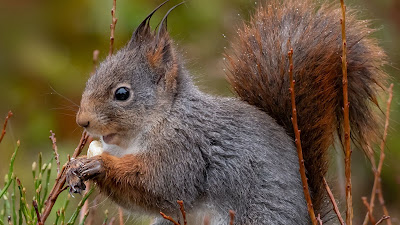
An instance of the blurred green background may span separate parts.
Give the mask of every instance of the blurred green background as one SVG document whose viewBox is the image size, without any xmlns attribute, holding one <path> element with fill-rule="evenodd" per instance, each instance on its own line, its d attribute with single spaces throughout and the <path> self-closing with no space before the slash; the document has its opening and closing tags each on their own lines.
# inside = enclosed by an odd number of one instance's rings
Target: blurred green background
<svg viewBox="0 0 400 225">
<path fill-rule="evenodd" d="M 45 160 L 52 157 L 51 143 L 48 138 L 50 129 L 56 133 L 61 156 L 64 162 L 67 154 L 72 154 L 81 134 L 81 130 L 75 123 L 75 115 L 85 83 L 92 69 L 92 52 L 96 49 L 100 50 L 100 61 L 108 55 L 112 0 L 71 0 L 67 1 L 51 0 L 0 0 L 0 125 L 9 110 L 13 110 L 14 116 L 9 123 L 6 136 L 0 146 L 0 178 L 6 173 L 13 148 L 17 140 L 21 140 L 21 151 L 16 160 L 16 174 L 28 184 L 31 179 L 31 163 L 35 160 L 39 152 L 43 152 Z M 198 85 L 207 92 L 225 96 L 232 96 L 228 84 L 224 81 L 223 58 L 224 47 L 229 48 L 229 41 L 234 38 L 235 30 L 242 20 L 248 19 L 256 4 L 253 0 L 191 0 L 186 6 L 176 9 L 168 19 L 169 29 L 187 63 L 187 67 L 191 70 Z M 400 208 L 400 122 L 399 104 L 400 100 L 400 85 L 399 81 L 400 69 L 400 0 L 354 0 L 345 2 L 360 11 L 360 18 L 372 19 L 372 26 L 379 29 L 374 35 L 388 53 L 391 63 L 386 67 L 396 87 L 392 104 L 391 127 L 388 138 L 386 156 L 382 177 L 383 187 L 387 205 L 392 215 L 394 224 L 399 224 Z M 117 22 L 115 45 L 117 49 L 124 45 L 129 39 L 132 32 L 145 16 L 161 2 L 152 0 L 117 0 Z M 361 196 L 370 196 L 373 180 L 371 169 L 365 156 L 356 151 L 353 155 L 353 184 L 356 221 L 364 217 L 365 211 L 360 199 Z M 339 153 L 333 150 L 332 159 L 331 185 L 340 204 L 344 206 L 343 188 L 339 185 L 343 179 L 341 168 L 343 164 Z M 152 18 L 153 28 L 159 22 L 168 7 L 165 7 Z M 381 207 L 376 207 L 379 216 Z M 387 104 L 382 104 L 383 111 Z M 172 1 L 171 6 L 178 1 Z M 387 100 L 385 95 L 382 102 Z"/>
</svg>

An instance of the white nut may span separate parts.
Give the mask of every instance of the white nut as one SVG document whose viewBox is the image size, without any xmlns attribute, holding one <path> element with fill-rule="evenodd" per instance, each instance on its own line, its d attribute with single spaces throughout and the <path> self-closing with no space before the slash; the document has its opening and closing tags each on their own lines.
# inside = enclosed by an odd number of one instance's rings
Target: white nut
<svg viewBox="0 0 400 225">
<path fill-rule="evenodd" d="M 102 143 L 99 141 L 94 140 L 94 141 L 91 142 L 89 146 L 87 154 L 87 158 L 93 157 L 94 156 L 101 155 L 103 151 Z"/>
</svg>

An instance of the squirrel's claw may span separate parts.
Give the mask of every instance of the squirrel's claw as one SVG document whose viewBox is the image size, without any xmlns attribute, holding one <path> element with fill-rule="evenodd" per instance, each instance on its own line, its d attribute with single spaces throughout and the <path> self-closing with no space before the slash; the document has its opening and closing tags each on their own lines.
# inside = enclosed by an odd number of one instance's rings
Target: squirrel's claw
<svg viewBox="0 0 400 225">
<path fill-rule="evenodd" d="M 70 193 L 80 193 L 86 189 L 86 184 L 85 186 L 84 181 L 91 179 L 100 175 L 103 171 L 103 167 L 101 161 L 94 158 L 79 158 L 70 161 L 66 175 L 66 181 L 70 188 Z"/>
</svg>

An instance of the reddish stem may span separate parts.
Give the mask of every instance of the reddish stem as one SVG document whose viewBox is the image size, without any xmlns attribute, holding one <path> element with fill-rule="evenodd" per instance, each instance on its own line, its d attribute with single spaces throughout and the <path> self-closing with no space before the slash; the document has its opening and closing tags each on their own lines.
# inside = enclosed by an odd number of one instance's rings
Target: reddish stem
<svg viewBox="0 0 400 225">
<path fill-rule="evenodd" d="M 297 112 L 295 100 L 295 91 L 294 87 L 295 81 L 293 78 L 293 50 L 291 47 L 288 53 L 289 61 L 290 65 L 289 72 L 290 86 L 289 90 L 291 95 L 292 111 L 292 121 L 295 137 L 295 142 L 297 150 L 298 156 L 299 166 L 299 170 L 301 177 L 303 188 L 304 195 L 306 200 L 309 214 L 313 225 L 317 225 L 317 222 L 311 199 L 310 193 L 309 192 L 303 156 L 301 143 L 300 132 L 298 128 L 297 117 Z M 288 43 L 290 48 L 290 40 Z"/>
<path fill-rule="evenodd" d="M 111 56 L 113 54 L 114 46 L 114 39 L 115 27 L 118 19 L 115 17 L 116 7 L 116 0 L 113 0 L 113 6 L 111 12 L 112 18 L 112 22 L 110 26 L 111 33 L 110 40 L 110 44 L 109 55 Z"/>
<path fill-rule="evenodd" d="M 48 217 L 60 193 L 68 187 L 64 187 L 64 185 L 66 181 L 66 174 L 67 162 L 62 168 L 56 179 L 56 181 L 45 203 L 44 211 L 43 212 L 41 218 L 41 220 L 44 224 Z M 89 136 L 88 136 L 86 132 L 83 132 L 79 143 L 73 154 L 73 158 L 75 158 L 80 155 L 86 143 Z"/>
<path fill-rule="evenodd" d="M 5 134 L 6 134 L 6 129 L 8 121 L 13 115 L 14 114 L 10 111 L 9 111 L 7 116 L 6 116 L 2 131 L 0 138 L 0 143 L 1 143 L 3 139 Z"/>
<path fill-rule="evenodd" d="M 327 182 L 325 178 L 323 178 L 323 181 L 327 192 L 331 202 L 333 206 L 333 208 L 338 218 L 338 221 L 339 219 L 341 225 L 345 225 L 344 221 L 340 213 L 340 211 L 338 207 L 335 199 L 330 188 L 329 187 Z"/>
</svg>

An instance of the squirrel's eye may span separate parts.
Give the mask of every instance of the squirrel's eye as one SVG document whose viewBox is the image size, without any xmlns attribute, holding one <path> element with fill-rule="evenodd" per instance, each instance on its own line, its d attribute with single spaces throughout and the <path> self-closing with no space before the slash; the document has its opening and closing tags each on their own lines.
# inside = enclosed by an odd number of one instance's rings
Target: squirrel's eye
<svg viewBox="0 0 400 225">
<path fill-rule="evenodd" d="M 119 101 L 124 101 L 128 99 L 130 95 L 130 92 L 128 88 L 124 87 L 122 87 L 118 88 L 115 92 L 115 99 Z"/>
</svg>

